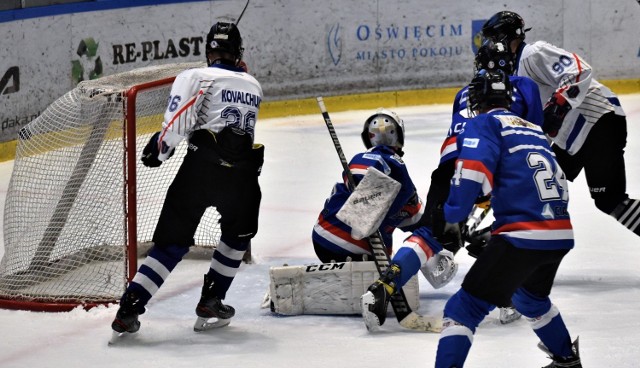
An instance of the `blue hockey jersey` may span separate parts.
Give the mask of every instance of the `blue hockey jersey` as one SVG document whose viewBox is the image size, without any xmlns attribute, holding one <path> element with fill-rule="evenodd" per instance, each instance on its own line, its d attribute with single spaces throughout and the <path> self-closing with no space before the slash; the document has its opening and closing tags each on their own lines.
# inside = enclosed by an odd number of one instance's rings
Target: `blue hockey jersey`
<svg viewBox="0 0 640 368">
<path fill-rule="evenodd" d="M 389 254 L 392 254 L 392 233 L 398 227 L 404 230 L 411 230 L 411 225 L 416 224 L 422 215 L 423 211 L 422 203 L 405 165 L 401 158 L 390 148 L 386 146 L 375 146 L 367 151 L 354 156 L 348 165 L 356 183 L 361 181 L 369 167 L 374 167 L 397 181 L 401 184 L 401 188 L 380 226 L 380 231 Z M 350 193 L 345 176 L 343 175 L 343 183 L 338 183 L 334 186 L 331 196 L 326 200 L 323 208 L 313 229 L 312 238 L 315 244 L 319 245 L 333 253 L 347 255 L 355 255 L 370 254 L 369 245 L 365 239 L 357 240 L 351 237 L 351 227 L 339 220 L 336 215 L 348 198 Z"/>
<path fill-rule="evenodd" d="M 458 136 L 457 144 L 458 156 L 455 173 L 451 181 L 450 193 L 444 208 L 447 222 L 454 223 L 465 221 L 478 196 L 491 193 L 491 203 L 494 213 L 495 221 L 492 226 L 492 235 L 504 236 L 516 247 L 532 249 L 571 249 L 574 244 L 572 226 L 568 210 L 568 195 L 566 179 L 540 126 L 527 121 L 504 109 L 495 109 L 487 113 L 481 114 L 467 122 L 463 133 Z"/>
<path fill-rule="evenodd" d="M 513 113 L 522 118 L 537 125 L 542 126 L 543 120 L 543 109 L 540 97 L 539 88 L 535 82 L 529 78 L 517 76 L 509 76 L 513 89 L 512 104 L 510 108 Z M 458 134 L 463 131 L 466 123 L 470 118 L 467 110 L 468 94 L 468 85 L 457 93 L 454 101 L 452 115 L 452 122 L 446 138 L 441 148 L 440 164 L 456 157 L 457 153 L 456 142 Z"/>
</svg>

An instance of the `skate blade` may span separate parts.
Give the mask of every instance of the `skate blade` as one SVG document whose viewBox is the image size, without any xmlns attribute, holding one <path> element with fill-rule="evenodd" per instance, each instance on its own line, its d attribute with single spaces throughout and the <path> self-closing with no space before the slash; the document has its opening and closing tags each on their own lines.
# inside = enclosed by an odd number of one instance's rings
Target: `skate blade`
<svg viewBox="0 0 640 368">
<path fill-rule="evenodd" d="M 369 306 L 375 304 L 375 297 L 370 291 L 361 296 L 361 303 L 362 315 L 364 323 L 368 331 L 373 332 L 379 331 L 381 325 L 378 317 L 373 313 L 369 311 Z"/>
<path fill-rule="evenodd" d="M 210 321 L 210 319 L 202 317 L 198 317 L 194 325 L 194 332 L 200 332 L 224 327 L 230 324 L 230 319 L 217 319 Z"/>
<path fill-rule="evenodd" d="M 109 341 L 108 342 L 108 346 L 113 346 L 128 338 L 127 337 L 133 334 L 128 332 L 123 332 L 121 333 L 116 331 L 112 331 L 112 335 Z"/>
</svg>

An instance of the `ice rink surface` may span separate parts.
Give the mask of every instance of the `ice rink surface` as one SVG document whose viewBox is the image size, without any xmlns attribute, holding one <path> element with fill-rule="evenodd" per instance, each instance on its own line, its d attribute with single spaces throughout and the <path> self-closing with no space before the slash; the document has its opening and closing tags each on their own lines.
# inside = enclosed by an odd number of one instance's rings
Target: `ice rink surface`
<svg viewBox="0 0 640 368">
<path fill-rule="evenodd" d="M 268 268 L 282 264 L 297 265 L 316 263 L 310 239 L 311 229 L 333 184 L 340 179 L 341 166 L 320 113 L 315 115 L 259 120 L 255 140 L 266 145 L 266 159 L 261 180 L 263 195 L 259 232 L 253 243 L 254 264 L 242 266 L 224 302 L 236 307 L 236 315 L 227 328 L 196 334 L 192 329 L 203 276 L 208 267 L 208 260 L 183 260 L 149 304 L 147 312 L 141 316 L 142 330 L 118 346 L 106 346 L 111 334 L 110 325 L 118 306 L 101 307 L 88 311 L 78 309 L 64 313 L 41 313 L 22 311 L 0 310 L 0 367 L 135 367 L 139 368 L 180 367 L 433 367 L 439 335 L 403 330 L 391 316 L 378 334 L 369 334 L 359 316 L 277 316 L 259 307 L 268 285 Z M 640 358 L 640 238 L 594 207 L 582 173 L 570 186 L 570 207 L 577 243 L 560 268 L 551 298 L 560 310 L 573 338 L 579 335 L 584 367 L 638 367 Z M 478 328 L 466 367 L 540 367 L 550 362 L 536 347 L 538 340 L 524 319 L 509 325 L 500 325 L 494 310 Z M 395 109 L 406 123 L 405 161 L 423 199 L 428 189 L 430 173 L 437 165 L 440 146 L 450 123 L 450 105 L 430 105 Z M 628 117 L 628 141 L 626 157 L 628 193 L 634 198 L 640 198 L 640 94 L 619 96 Z M 473 260 L 463 249 L 456 257 L 461 269 L 452 283 L 435 292 L 420 275 L 420 314 L 439 314 L 449 296 L 457 290 Z M 329 103 L 328 108 L 345 152 L 349 158 L 363 148 L 359 135 L 364 121 L 373 111 L 353 111 L 333 114 Z M 3 208 L 13 162 L 0 163 L 0 204 Z M 405 235 L 398 231 L 394 236 L 397 249 Z"/>
</svg>

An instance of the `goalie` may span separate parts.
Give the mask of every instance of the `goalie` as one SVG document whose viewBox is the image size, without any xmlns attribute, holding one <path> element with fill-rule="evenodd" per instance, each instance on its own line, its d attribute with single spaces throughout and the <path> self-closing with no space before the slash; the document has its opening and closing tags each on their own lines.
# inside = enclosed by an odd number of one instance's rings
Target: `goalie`
<svg viewBox="0 0 640 368">
<path fill-rule="evenodd" d="M 313 229 L 312 238 L 314 249 L 319 259 L 324 263 L 367 260 L 371 254 L 366 237 L 379 230 L 390 257 L 393 252 L 393 232 L 398 228 L 407 232 L 414 232 L 416 236 L 430 237 L 428 230 L 420 228 L 419 221 L 423 214 L 424 208 L 405 164 L 402 160 L 404 143 L 404 123 L 395 112 L 380 108 L 366 120 L 361 136 L 367 151 L 355 155 L 348 165 L 358 187 L 351 193 L 346 181 L 335 185 L 321 212 Z M 424 275 L 434 288 L 440 288 L 450 281 L 457 271 L 457 266 L 452 260 L 453 254 L 445 250 L 437 255 L 423 270 Z"/>
<path fill-rule="evenodd" d="M 349 163 L 349 168 L 357 186 L 351 193 L 344 173 L 344 182 L 335 183 L 331 194 L 325 203 L 312 232 L 312 240 L 315 252 L 322 264 L 309 266 L 272 268 L 270 272 L 271 286 L 269 291 L 272 311 L 282 314 L 354 314 L 361 313 L 359 299 L 369 285 L 380 276 L 373 262 L 366 262 L 372 256 L 367 237 L 379 230 L 390 257 L 393 249 L 393 233 L 396 228 L 412 233 L 412 239 L 423 237 L 431 243 L 430 230 L 417 224 L 423 213 L 423 206 L 412 180 L 402 159 L 404 142 L 404 123 L 396 113 L 381 107 L 365 121 L 361 137 L 367 150 L 355 155 Z M 447 284 L 456 274 L 458 265 L 453 262 L 453 254 L 445 250 L 433 257 L 422 270 L 426 278 L 435 289 Z M 412 308 L 418 308 L 418 281 L 415 277 L 403 289 Z"/>
</svg>

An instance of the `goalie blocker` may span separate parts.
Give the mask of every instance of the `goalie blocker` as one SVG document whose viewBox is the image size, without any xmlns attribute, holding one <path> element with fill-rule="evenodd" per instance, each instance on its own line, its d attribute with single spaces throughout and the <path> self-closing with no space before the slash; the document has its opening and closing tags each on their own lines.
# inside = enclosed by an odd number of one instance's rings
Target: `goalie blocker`
<svg viewBox="0 0 640 368">
<path fill-rule="evenodd" d="M 360 298 L 366 291 L 367 287 L 378 279 L 379 273 L 373 261 L 351 262 L 329 263 L 295 266 L 271 267 L 269 272 L 270 280 L 270 287 L 263 307 L 270 306 L 272 312 L 283 315 L 317 314 L 322 315 L 354 315 L 362 313 L 360 302 Z M 408 303 L 412 310 L 417 310 L 419 306 L 419 285 L 417 277 L 413 276 L 403 288 Z"/>
</svg>

